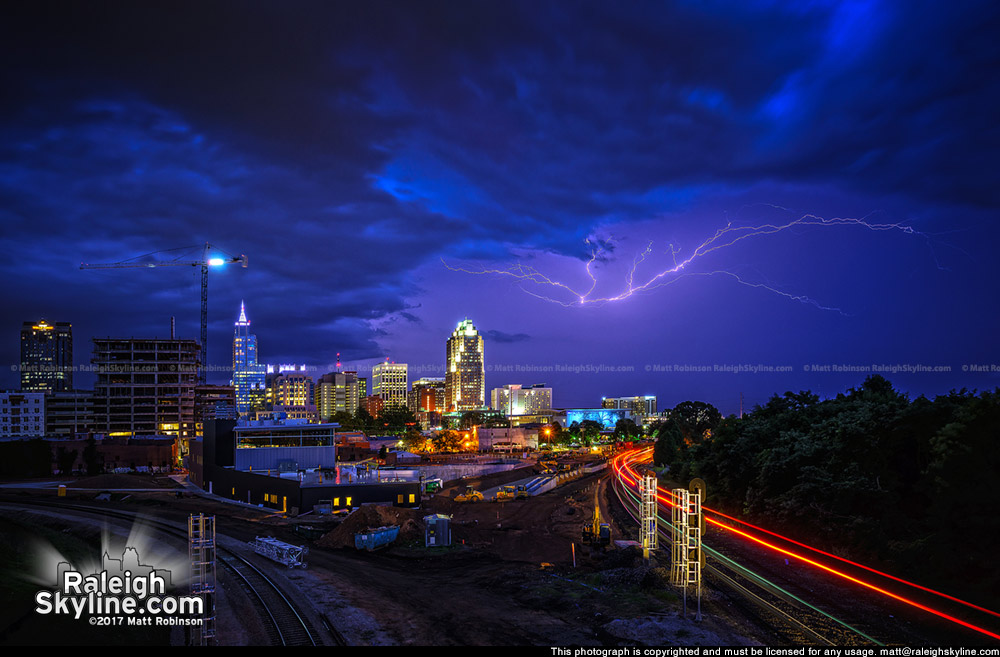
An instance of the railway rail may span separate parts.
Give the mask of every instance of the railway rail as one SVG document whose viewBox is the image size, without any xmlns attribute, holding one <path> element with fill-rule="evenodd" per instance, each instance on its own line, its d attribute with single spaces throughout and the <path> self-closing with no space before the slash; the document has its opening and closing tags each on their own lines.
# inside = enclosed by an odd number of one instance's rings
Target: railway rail
<svg viewBox="0 0 1000 657">
<path fill-rule="evenodd" d="M 760 576 L 714 550 L 707 549 L 706 580 L 711 587 L 723 595 L 743 612 L 763 626 L 780 640 L 791 645 L 841 646 L 846 645 L 883 645 L 879 641 L 860 630 L 807 603 L 797 596 Z M 613 490 L 626 512 L 638 523 L 638 500 L 617 477 L 611 477 Z M 658 525 L 658 532 L 662 540 L 669 542 L 673 540 L 672 527 L 661 519 Z"/>
</svg>

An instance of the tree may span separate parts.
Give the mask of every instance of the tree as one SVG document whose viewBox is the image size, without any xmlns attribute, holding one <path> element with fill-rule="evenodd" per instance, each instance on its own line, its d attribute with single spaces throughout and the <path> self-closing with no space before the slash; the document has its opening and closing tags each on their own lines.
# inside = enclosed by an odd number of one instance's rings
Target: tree
<svg viewBox="0 0 1000 657">
<path fill-rule="evenodd" d="M 69 450 L 60 445 L 56 449 L 56 459 L 57 467 L 61 475 L 72 474 L 73 466 L 76 460 L 77 454 L 77 450 Z"/>
<path fill-rule="evenodd" d="M 435 451 L 440 452 L 452 453 L 462 451 L 463 445 L 463 435 L 457 431 L 449 430 L 445 430 L 435 435 L 432 439 L 432 443 Z"/>
<path fill-rule="evenodd" d="M 656 435 L 656 440 L 654 444 L 653 461 L 658 466 L 669 466 L 676 461 L 679 451 L 683 444 L 683 438 L 678 425 L 675 421 L 670 420 L 659 423 Z"/>
<path fill-rule="evenodd" d="M 684 440 L 685 444 L 690 445 L 700 443 L 706 440 L 718 425 L 722 418 L 721 413 L 712 405 L 704 402 L 686 401 L 678 404 L 670 413 L 670 418 L 674 421 Z"/>
<path fill-rule="evenodd" d="M 597 421 L 591 420 L 583 420 L 580 425 L 581 441 L 586 445 L 591 445 L 599 438 L 603 425 Z"/>
<path fill-rule="evenodd" d="M 484 425 L 485 417 L 483 413 L 479 411 L 466 411 L 462 413 L 459 425 L 459 430 L 464 431 L 470 430 L 472 427 Z"/>
<path fill-rule="evenodd" d="M 362 431 L 369 435 L 373 434 L 374 423 L 374 419 L 364 406 L 359 406 L 356 410 L 353 423 L 354 429 Z"/>
<path fill-rule="evenodd" d="M 83 460 L 88 476 L 93 476 L 99 474 L 102 468 L 98 458 L 98 452 L 95 439 L 92 434 L 86 442 L 82 455 Z"/>
<path fill-rule="evenodd" d="M 617 421 L 612 437 L 616 441 L 630 441 L 641 435 L 641 430 L 632 419 L 626 418 L 622 418 Z"/>
</svg>

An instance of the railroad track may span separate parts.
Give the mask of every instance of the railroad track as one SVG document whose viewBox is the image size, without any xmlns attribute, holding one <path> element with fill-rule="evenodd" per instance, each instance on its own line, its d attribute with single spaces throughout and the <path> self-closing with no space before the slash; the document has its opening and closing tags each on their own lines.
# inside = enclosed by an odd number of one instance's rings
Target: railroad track
<svg viewBox="0 0 1000 657">
<path fill-rule="evenodd" d="M 231 550 L 217 546 L 218 563 L 234 575 L 243 589 L 258 608 L 258 614 L 262 619 L 265 633 L 274 645 L 303 646 L 324 645 L 320 634 L 289 598 L 281 590 L 274 581 L 251 563 Z M 83 505 L 61 504 L 37 500 L 27 501 L 19 500 L 14 502 L 2 501 L 3 505 L 16 506 L 42 507 L 87 513 L 103 517 L 117 518 L 134 522 L 137 518 L 165 534 L 174 536 L 187 542 L 187 532 L 169 523 L 147 515 L 112 509 L 105 509 Z M 323 617 L 324 626 L 336 645 L 349 645 L 344 637 Z"/>
<path fill-rule="evenodd" d="M 811 644 L 824 646 L 843 645 L 882 645 L 878 641 L 859 630 L 815 607 L 719 553 L 710 550 L 705 566 L 706 582 L 746 614 L 765 627 L 783 642 L 793 645 Z M 638 522 L 637 502 L 624 489 L 623 485 L 617 477 L 612 477 L 613 490 L 627 513 Z M 661 540 L 672 542 L 672 529 L 661 520 L 659 530 Z"/>
</svg>

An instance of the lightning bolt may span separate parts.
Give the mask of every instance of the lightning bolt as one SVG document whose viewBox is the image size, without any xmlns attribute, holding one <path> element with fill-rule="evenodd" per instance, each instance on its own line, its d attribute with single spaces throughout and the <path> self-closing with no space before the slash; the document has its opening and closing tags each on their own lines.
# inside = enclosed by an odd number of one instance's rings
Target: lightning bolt
<svg viewBox="0 0 1000 657">
<path fill-rule="evenodd" d="M 747 239 L 771 235 L 797 227 L 820 227 L 855 226 L 874 231 L 898 231 L 908 234 L 918 234 L 912 227 L 898 223 L 871 223 L 867 216 L 860 218 L 825 218 L 812 214 L 806 214 L 785 223 L 768 223 L 751 226 L 735 226 L 730 222 L 718 229 L 684 258 L 682 250 L 670 244 L 667 251 L 671 258 L 671 266 L 654 273 L 640 274 L 640 268 L 653 252 L 653 243 L 649 242 L 644 250 L 636 255 L 625 275 L 621 291 L 611 296 L 594 296 L 599 281 L 593 270 L 594 263 L 605 253 L 604 249 L 593 245 L 589 239 L 584 243 L 591 245 L 591 254 L 585 265 L 585 272 L 590 281 L 589 289 L 582 290 L 548 276 L 531 265 L 519 262 L 497 269 L 485 268 L 476 270 L 450 265 L 442 258 L 442 262 L 448 270 L 475 275 L 491 275 L 516 279 L 523 291 L 532 296 L 567 307 L 605 304 L 624 300 L 634 295 L 667 286 L 688 277 L 701 276 L 726 276 L 743 285 L 768 291 L 791 300 L 815 306 L 819 309 L 844 314 L 840 309 L 824 306 L 806 296 L 788 293 L 768 284 L 748 281 L 729 270 L 691 271 L 695 263 L 715 253 L 731 247 Z M 558 292 L 546 294 L 528 289 L 524 284 L 533 284 L 543 289 L 550 288 Z M 785 211 L 789 211 L 779 206 L 770 206 Z"/>
</svg>

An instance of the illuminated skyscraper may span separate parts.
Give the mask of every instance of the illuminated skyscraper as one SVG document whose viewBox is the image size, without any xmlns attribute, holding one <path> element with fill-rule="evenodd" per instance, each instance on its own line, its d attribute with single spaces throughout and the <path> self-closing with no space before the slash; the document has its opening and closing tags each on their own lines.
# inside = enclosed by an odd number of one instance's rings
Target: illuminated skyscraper
<svg viewBox="0 0 1000 657">
<path fill-rule="evenodd" d="M 458 412 L 484 409 L 486 405 L 485 388 L 484 345 L 483 339 L 471 321 L 466 319 L 459 323 L 446 344 L 446 364 L 445 403 L 447 412 Z"/>
<path fill-rule="evenodd" d="M 73 375 L 72 331 L 70 322 L 59 322 L 53 325 L 42 320 L 37 322 L 24 322 L 21 331 L 20 357 L 21 365 L 21 391 L 52 392 L 68 391 L 72 389 Z"/>
<path fill-rule="evenodd" d="M 346 412 L 352 415 L 356 413 L 359 401 L 358 392 L 359 385 L 356 371 L 346 371 L 326 374 L 318 379 L 315 385 L 314 392 L 315 405 L 322 421 L 327 421 L 335 412 Z"/>
<path fill-rule="evenodd" d="M 233 347 L 233 373 L 232 384 L 235 389 L 237 411 L 241 414 L 246 414 L 255 409 L 262 409 L 264 405 L 266 366 L 258 363 L 257 344 L 256 335 L 249 333 L 250 323 L 246 316 L 245 306 L 241 301 L 241 309 L 239 317 L 235 324 Z"/>
<path fill-rule="evenodd" d="M 408 369 L 406 364 L 388 363 L 377 363 L 372 370 L 372 395 L 380 397 L 387 406 L 395 405 L 406 406 L 407 401 Z"/>
</svg>

